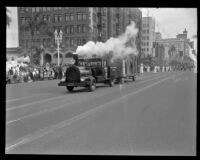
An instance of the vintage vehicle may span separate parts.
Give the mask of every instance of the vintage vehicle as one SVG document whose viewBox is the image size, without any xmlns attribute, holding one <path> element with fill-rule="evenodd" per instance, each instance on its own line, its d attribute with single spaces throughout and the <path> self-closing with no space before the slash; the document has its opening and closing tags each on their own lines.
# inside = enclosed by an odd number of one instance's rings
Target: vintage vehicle
<svg viewBox="0 0 200 160">
<path fill-rule="evenodd" d="M 89 91 L 94 91 L 96 87 L 96 83 L 103 83 L 112 87 L 116 81 L 117 82 L 123 83 L 125 79 L 131 79 L 134 81 L 137 73 L 137 69 L 135 61 L 131 61 L 131 58 L 124 60 L 118 59 L 112 62 L 106 59 L 100 58 L 96 58 L 80 59 L 80 58 L 76 60 L 79 62 L 75 63 L 78 65 L 70 65 L 67 69 L 65 74 L 65 78 L 61 80 L 61 82 L 57 85 L 60 86 L 66 86 L 67 90 L 71 92 L 72 90 L 73 92 L 74 87 L 85 87 L 89 89 Z"/>
<path fill-rule="evenodd" d="M 112 67 L 108 66 L 102 67 L 101 63 L 101 59 L 89 59 L 85 61 L 84 65 L 82 65 L 81 66 L 81 61 L 83 63 L 83 61 L 79 60 L 79 64 L 78 66 L 74 65 L 70 65 L 67 69 L 65 74 L 65 78 L 61 80 L 61 82 L 57 85 L 60 86 L 66 86 L 67 90 L 71 92 L 72 90 L 73 92 L 74 87 L 85 87 L 89 89 L 89 91 L 94 91 L 96 87 L 96 83 L 102 83 L 107 84 L 112 87 L 114 84 L 115 75 L 116 71 L 116 67 Z M 99 63 L 97 64 L 99 65 L 90 65 L 90 62 L 93 62 L 91 61 Z M 87 66 L 86 64 L 87 62 Z"/>
</svg>

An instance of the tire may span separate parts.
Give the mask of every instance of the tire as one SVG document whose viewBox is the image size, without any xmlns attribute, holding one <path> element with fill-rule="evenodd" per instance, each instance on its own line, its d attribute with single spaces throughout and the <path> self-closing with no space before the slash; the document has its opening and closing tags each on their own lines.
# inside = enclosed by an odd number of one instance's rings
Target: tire
<svg viewBox="0 0 200 160">
<path fill-rule="evenodd" d="M 112 87 L 114 86 L 114 80 L 110 80 L 109 82 L 109 86 Z"/>
<path fill-rule="evenodd" d="M 74 88 L 74 86 L 66 86 L 67 90 L 70 92 L 72 92 Z"/>
<path fill-rule="evenodd" d="M 134 77 L 133 75 L 132 80 L 135 81 L 135 76 Z"/>
<path fill-rule="evenodd" d="M 95 80 L 93 80 L 88 87 L 89 91 L 91 92 L 95 90 L 96 88 L 96 84 Z"/>
</svg>

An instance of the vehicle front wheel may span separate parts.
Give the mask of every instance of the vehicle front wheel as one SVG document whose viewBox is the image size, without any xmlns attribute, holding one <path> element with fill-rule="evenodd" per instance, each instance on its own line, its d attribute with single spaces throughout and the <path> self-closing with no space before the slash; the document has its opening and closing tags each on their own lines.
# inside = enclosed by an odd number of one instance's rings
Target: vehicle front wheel
<svg viewBox="0 0 200 160">
<path fill-rule="evenodd" d="M 74 88 L 74 86 L 67 86 L 67 90 L 70 92 L 72 92 Z"/>
<path fill-rule="evenodd" d="M 93 80 L 90 84 L 88 88 L 90 92 L 91 91 L 94 91 L 96 88 L 96 82 Z"/>
</svg>

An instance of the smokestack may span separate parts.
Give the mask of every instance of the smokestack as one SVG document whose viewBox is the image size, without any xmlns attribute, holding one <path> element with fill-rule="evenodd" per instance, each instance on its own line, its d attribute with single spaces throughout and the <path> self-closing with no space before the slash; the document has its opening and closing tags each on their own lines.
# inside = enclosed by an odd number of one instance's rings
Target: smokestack
<svg viewBox="0 0 200 160">
<path fill-rule="evenodd" d="M 107 55 L 111 56 L 111 62 L 113 59 L 122 58 L 122 59 L 124 58 L 130 54 L 134 54 L 137 55 L 138 53 L 135 43 L 136 38 L 137 36 L 138 30 L 136 27 L 134 22 L 132 21 L 130 25 L 126 27 L 126 28 L 125 32 L 116 38 L 111 37 L 111 38 L 106 41 L 105 43 L 101 42 L 96 42 L 96 43 L 92 41 L 87 42 L 84 46 L 78 46 L 77 51 L 76 49 L 76 54 L 88 56 L 86 57 L 92 57 L 93 54 L 95 54 L 98 56 L 103 57 Z"/>
</svg>

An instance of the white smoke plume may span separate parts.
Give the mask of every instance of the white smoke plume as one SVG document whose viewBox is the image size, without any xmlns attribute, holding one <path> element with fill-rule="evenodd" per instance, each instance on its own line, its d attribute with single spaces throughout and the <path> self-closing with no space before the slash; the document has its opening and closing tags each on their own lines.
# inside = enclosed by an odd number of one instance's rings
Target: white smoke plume
<svg viewBox="0 0 200 160">
<path fill-rule="evenodd" d="M 136 38 L 138 31 L 139 30 L 135 27 L 135 23 L 132 21 L 130 25 L 126 27 L 125 33 L 122 34 L 116 38 L 111 37 L 111 38 L 106 41 L 105 43 L 101 42 L 96 42 L 96 43 L 92 41 L 87 42 L 84 46 L 78 46 L 77 51 L 76 49 L 76 54 L 83 56 L 92 57 L 94 54 L 101 57 L 106 55 L 107 54 L 112 53 L 112 59 L 119 58 L 123 58 L 130 54 L 134 54 L 137 55 L 138 53 L 135 43 Z"/>
</svg>

